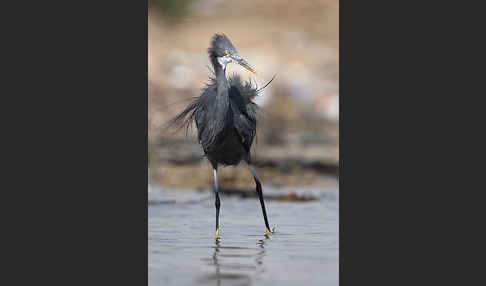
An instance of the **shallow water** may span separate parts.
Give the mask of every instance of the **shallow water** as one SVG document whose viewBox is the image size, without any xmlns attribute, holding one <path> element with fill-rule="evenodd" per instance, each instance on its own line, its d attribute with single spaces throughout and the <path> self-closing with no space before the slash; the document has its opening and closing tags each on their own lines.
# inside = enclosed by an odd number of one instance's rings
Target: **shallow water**
<svg viewBox="0 0 486 286">
<path fill-rule="evenodd" d="M 260 205 L 257 198 L 243 198 L 221 195 L 220 226 L 220 239 L 216 241 L 214 232 L 215 212 L 213 195 L 208 192 L 184 191 L 163 191 L 159 189 L 149 190 L 148 227 L 148 275 L 149 285 L 296 285 L 338 285 L 339 243 L 339 219 L 338 192 L 337 187 L 324 190 L 307 190 L 319 196 L 319 200 L 307 202 L 286 202 L 265 200 L 270 225 L 276 227 L 276 233 L 266 236 Z M 277 192 L 264 186 L 264 192 Z"/>
</svg>

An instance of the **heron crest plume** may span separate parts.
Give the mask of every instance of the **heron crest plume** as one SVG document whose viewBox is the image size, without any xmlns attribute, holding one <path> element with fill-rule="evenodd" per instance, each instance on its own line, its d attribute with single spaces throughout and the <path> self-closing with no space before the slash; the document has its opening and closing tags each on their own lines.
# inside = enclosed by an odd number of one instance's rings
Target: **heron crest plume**
<svg viewBox="0 0 486 286">
<path fill-rule="evenodd" d="M 233 45 L 227 36 L 223 34 L 216 34 L 212 37 L 211 41 L 210 46 L 208 49 L 208 53 L 210 56 L 219 57 L 227 56 L 226 51 L 236 55 L 237 51 L 236 49 Z"/>
</svg>

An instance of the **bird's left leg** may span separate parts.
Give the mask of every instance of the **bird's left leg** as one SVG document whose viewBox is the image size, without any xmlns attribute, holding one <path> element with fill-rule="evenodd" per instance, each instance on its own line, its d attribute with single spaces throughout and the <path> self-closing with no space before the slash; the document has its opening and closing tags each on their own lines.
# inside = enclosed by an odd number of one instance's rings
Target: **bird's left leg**
<svg viewBox="0 0 486 286">
<path fill-rule="evenodd" d="M 266 228 L 266 234 L 274 233 L 275 229 L 274 227 L 271 231 L 268 221 L 264 202 L 262 189 L 261 184 L 258 178 L 254 169 L 253 165 L 249 163 L 249 167 L 252 174 L 255 182 L 256 184 L 256 191 L 258 195 L 262 209 L 264 219 Z"/>
<path fill-rule="evenodd" d="M 219 216 L 220 206 L 219 189 L 218 182 L 217 167 L 214 167 L 213 172 L 214 177 L 214 181 L 215 189 L 214 188 L 215 195 L 215 199 L 216 217 L 216 238 L 219 238 Z"/>
</svg>

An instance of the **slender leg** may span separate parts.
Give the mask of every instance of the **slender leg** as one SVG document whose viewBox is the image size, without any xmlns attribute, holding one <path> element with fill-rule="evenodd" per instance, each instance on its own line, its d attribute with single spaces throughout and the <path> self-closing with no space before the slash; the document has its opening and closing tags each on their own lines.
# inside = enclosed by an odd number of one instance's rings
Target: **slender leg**
<svg viewBox="0 0 486 286">
<path fill-rule="evenodd" d="M 220 237 L 219 236 L 219 220 L 220 202 L 219 194 L 218 192 L 219 188 L 218 184 L 217 167 L 213 169 L 214 179 L 215 190 L 214 188 L 215 195 L 215 199 L 216 217 L 216 238 Z"/>
<path fill-rule="evenodd" d="M 254 169 L 253 165 L 249 164 L 249 167 L 255 181 L 256 185 L 256 191 L 258 195 L 262 209 L 264 219 L 266 228 L 266 234 L 270 234 L 271 233 L 275 231 L 273 229 L 271 232 L 270 227 L 268 221 L 265 207 L 262 190 L 261 184 L 258 178 Z"/>
</svg>

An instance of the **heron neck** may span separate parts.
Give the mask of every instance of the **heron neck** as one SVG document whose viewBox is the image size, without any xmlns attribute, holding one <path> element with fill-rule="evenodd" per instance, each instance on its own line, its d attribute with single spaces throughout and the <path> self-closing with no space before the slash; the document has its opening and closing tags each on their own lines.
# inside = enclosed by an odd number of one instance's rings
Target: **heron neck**
<svg viewBox="0 0 486 286">
<path fill-rule="evenodd" d="M 218 82 L 225 83 L 226 87 L 228 83 L 226 76 L 225 75 L 225 68 L 224 68 L 220 66 L 216 69 L 215 68 L 216 81 Z"/>
<path fill-rule="evenodd" d="M 211 57 L 211 61 L 214 69 L 215 75 L 215 79 L 218 85 L 218 92 L 219 94 L 223 94 L 228 88 L 229 90 L 229 84 L 227 79 L 225 75 L 225 67 L 222 67 L 218 61 L 216 57 Z"/>
</svg>

